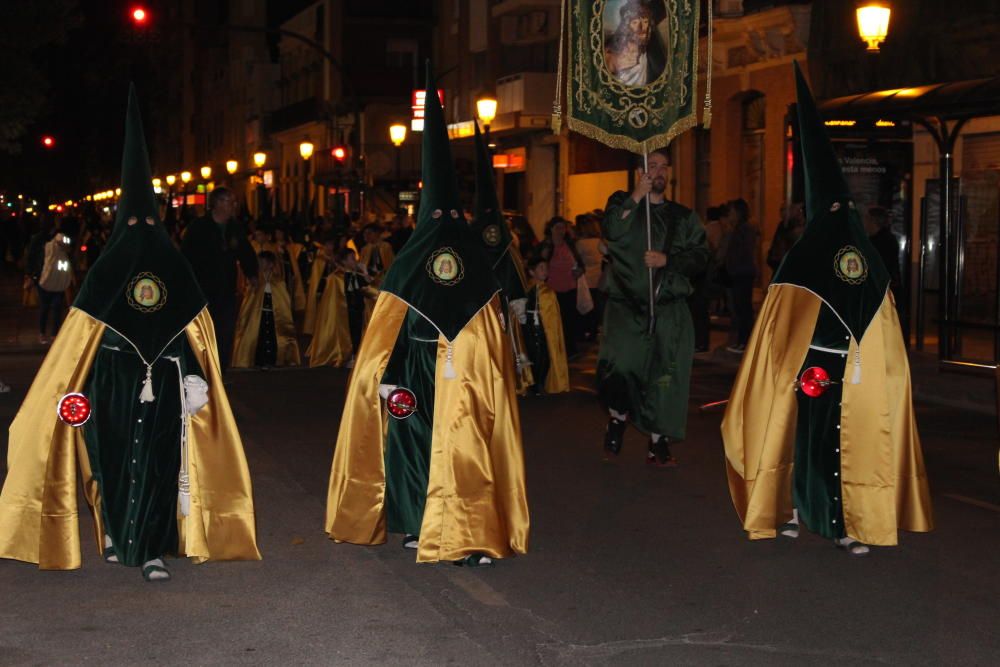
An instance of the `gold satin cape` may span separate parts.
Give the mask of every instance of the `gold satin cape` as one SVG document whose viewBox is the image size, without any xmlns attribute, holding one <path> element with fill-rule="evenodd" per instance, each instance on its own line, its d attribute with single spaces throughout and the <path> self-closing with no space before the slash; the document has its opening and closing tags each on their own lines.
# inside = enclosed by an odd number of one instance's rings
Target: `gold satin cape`
<svg viewBox="0 0 1000 667">
<path fill-rule="evenodd" d="M 428 487 L 417 558 L 418 562 L 455 561 L 477 552 L 496 558 L 526 553 L 530 533 L 518 410 L 510 342 L 499 316 L 500 300 L 497 294 L 464 328 L 453 343 L 453 365 L 458 377 L 450 379 L 443 378 L 447 348 L 445 337 L 439 337 L 435 383 L 435 400 Z M 382 292 L 377 300 L 373 320 L 379 324 L 370 328 L 360 347 L 349 386 L 332 465 L 324 527 L 332 540 L 365 545 L 383 544 L 386 540 L 384 447 L 386 418 L 378 391 L 380 381 L 410 307 L 391 293 Z"/>
<path fill-rule="evenodd" d="M 545 392 L 549 394 L 568 392 L 570 390 L 568 365 L 560 310 L 556 294 L 547 284 L 537 283 L 539 316 L 543 327 L 549 356 L 549 369 L 544 388 Z"/>
<path fill-rule="evenodd" d="M 318 300 L 317 296 L 319 281 L 322 277 L 326 266 L 327 260 L 322 254 L 317 254 L 311 268 L 309 283 L 305 303 L 305 314 L 303 324 L 303 333 L 311 335 L 314 333 L 315 322 L 318 305 Z"/>
<path fill-rule="evenodd" d="M 841 411 L 840 432 L 841 463 L 840 472 L 846 535 L 867 545 L 896 546 L 898 529 L 925 533 L 933 528 L 929 491 L 912 403 L 908 360 L 892 295 L 888 292 L 862 338 L 860 346 L 862 372 L 860 384 L 844 383 Z M 792 519 L 792 486 L 797 407 L 794 385 L 810 344 L 822 301 L 813 292 L 788 284 L 771 285 L 741 363 L 722 423 L 729 487 L 738 515 L 751 539 L 774 538 L 778 526 Z M 846 371 L 851 374 L 858 342 L 851 338 Z"/>
<path fill-rule="evenodd" d="M 327 277 L 326 285 L 316 307 L 313 335 L 306 353 L 310 368 L 327 365 L 340 367 L 350 359 L 353 349 L 350 333 L 349 318 L 345 292 L 344 271 L 337 269 Z"/>
<path fill-rule="evenodd" d="M 266 280 L 261 275 L 256 289 L 244 296 L 237 321 L 231 364 L 233 368 L 249 368 L 254 366 L 264 299 Z M 277 271 L 271 276 L 275 279 L 271 284 L 272 305 L 274 317 L 277 349 L 276 366 L 297 366 L 301 364 L 300 352 L 292 316 L 291 304 L 286 286 Z"/>
<path fill-rule="evenodd" d="M 66 393 L 83 391 L 106 326 L 82 311 L 72 307 L 10 428 L 7 477 L 0 495 L 0 557 L 35 563 L 42 569 L 66 570 L 80 568 L 82 559 L 79 536 L 78 483 L 77 469 L 83 481 L 83 492 L 93 514 L 97 554 L 102 552 L 104 532 L 99 487 L 92 477 L 82 430 L 65 425 L 56 415 L 56 404 Z M 188 434 L 190 491 L 190 515 L 185 517 L 178 512 L 178 552 L 199 563 L 210 560 L 259 560 L 250 477 L 239 433 L 222 383 L 213 324 L 206 307 L 186 328 L 184 332 L 200 363 L 209 386 L 209 403 L 191 418 Z"/>
</svg>

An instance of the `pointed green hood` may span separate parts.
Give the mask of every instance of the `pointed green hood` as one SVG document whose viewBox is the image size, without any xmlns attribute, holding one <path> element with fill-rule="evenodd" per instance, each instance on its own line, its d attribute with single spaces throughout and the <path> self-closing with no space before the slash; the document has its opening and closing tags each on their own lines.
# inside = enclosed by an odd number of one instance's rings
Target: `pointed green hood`
<svg viewBox="0 0 1000 667">
<path fill-rule="evenodd" d="M 437 88 L 428 62 L 427 69 L 425 116 L 422 144 L 422 176 L 423 186 L 416 228 L 388 271 L 381 288 L 405 301 L 431 323 L 447 340 L 452 341 L 464 327 L 500 289 L 480 240 L 473 233 L 463 214 L 444 116 L 436 92 Z"/>
<path fill-rule="evenodd" d="M 870 241 L 855 206 L 809 89 L 796 62 L 794 68 L 798 92 L 798 119 L 801 154 L 805 172 L 807 221 L 802 237 L 790 250 L 773 278 L 773 284 L 790 284 L 807 289 L 819 296 L 838 316 L 856 340 L 860 341 L 869 324 L 881 306 L 889 286 L 889 275 L 878 253 Z"/>
<path fill-rule="evenodd" d="M 114 228 L 107 246 L 87 273 L 74 305 L 119 333 L 131 342 L 146 361 L 151 363 L 204 307 L 206 302 L 188 263 L 172 243 L 160 219 L 151 181 L 151 173 L 136 92 L 130 85 L 122 166 L 121 193 Z"/>
<path fill-rule="evenodd" d="M 511 251 L 513 242 L 512 235 L 504 219 L 496 192 L 492 162 L 486 145 L 479 130 L 478 123 L 475 124 L 476 170 L 476 192 L 474 216 L 471 226 L 474 236 L 479 239 L 508 301 L 524 298 L 525 294 L 524 280 Z"/>
</svg>

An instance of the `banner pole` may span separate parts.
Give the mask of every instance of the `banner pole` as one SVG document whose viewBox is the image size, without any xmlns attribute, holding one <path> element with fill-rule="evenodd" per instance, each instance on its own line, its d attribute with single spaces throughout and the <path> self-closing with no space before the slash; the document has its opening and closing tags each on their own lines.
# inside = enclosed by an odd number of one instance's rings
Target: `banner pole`
<svg viewBox="0 0 1000 667">
<path fill-rule="evenodd" d="M 652 267 L 648 267 L 649 295 L 649 308 L 648 331 L 649 335 L 653 334 L 655 326 L 654 297 L 654 289 L 653 285 L 654 271 Z M 652 251 L 651 216 L 651 211 L 650 192 L 646 196 L 646 221 L 647 251 Z M 644 163 L 644 177 L 648 176 L 648 152 L 644 151 L 643 155 Z"/>
</svg>

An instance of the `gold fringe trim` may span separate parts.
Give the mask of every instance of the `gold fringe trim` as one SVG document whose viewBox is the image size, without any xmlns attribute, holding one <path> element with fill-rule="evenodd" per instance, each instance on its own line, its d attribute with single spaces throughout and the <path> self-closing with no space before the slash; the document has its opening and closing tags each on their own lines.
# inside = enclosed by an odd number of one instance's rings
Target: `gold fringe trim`
<svg viewBox="0 0 1000 667">
<path fill-rule="evenodd" d="M 674 138 L 698 125 L 697 110 L 692 112 L 678 119 L 666 132 L 652 136 L 644 141 L 640 141 L 626 135 L 613 134 L 602 128 L 585 121 L 573 117 L 571 113 L 566 116 L 566 123 L 569 129 L 613 148 L 626 150 L 641 155 L 647 154 L 668 146 Z"/>
<path fill-rule="evenodd" d="M 712 98 L 711 91 L 713 60 L 713 0 L 708 0 L 707 5 L 707 33 L 706 56 L 706 92 L 704 102 L 702 126 L 706 129 L 710 129 L 712 116 Z"/>
<path fill-rule="evenodd" d="M 569 0 L 560 0 L 560 25 L 559 48 L 557 56 L 557 77 L 555 89 L 555 98 L 553 102 L 552 127 L 554 134 L 560 134 L 562 126 L 562 107 L 561 103 L 563 68 L 563 64 L 565 52 L 564 37 L 568 28 L 566 21 L 566 2 Z"/>
</svg>

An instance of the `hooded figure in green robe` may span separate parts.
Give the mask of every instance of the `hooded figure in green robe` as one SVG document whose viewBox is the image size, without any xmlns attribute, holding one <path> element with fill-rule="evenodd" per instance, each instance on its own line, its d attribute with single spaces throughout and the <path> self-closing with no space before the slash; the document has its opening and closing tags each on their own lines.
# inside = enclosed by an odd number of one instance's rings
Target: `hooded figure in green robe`
<svg viewBox="0 0 1000 667">
<path fill-rule="evenodd" d="M 476 122 L 475 126 L 476 168 L 476 191 L 474 215 L 471 225 L 473 237 L 480 241 L 501 288 L 502 305 L 507 316 L 508 332 L 511 339 L 515 365 L 518 375 L 518 387 L 519 393 L 533 383 L 532 375 L 524 345 L 524 339 L 520 324 L 524 320 L 527 297 L 527 284 L 522 257 L 513 242 L 513 237 L 502 212 L 496 192 L 492 162 L 487 146 Z"/>
<path fill-rule="evenodd" d="M 384 543 L 387 531 L 405 534 L 404 547 L 417 549 L 418 562 L 456 561 L 476 565 L 526 551 L 529 526 L 511 345 L 497 281 L 490 260 L 463 215 L 443 113 L 436 95 L 427 98 L 422 154 L 423 187 L 416 229 L 387 272 L 352 374 L 333 461 L 325 525 L 331 539 L 362 544 Z M 427 91 L 437 89 L 428 64 Z"/>
<path fill-rule="evenodd" d="M 148 582 L 170 578 L 161 556 L 185 552 L 199 561 L 211 558 L 258 558 L 249 478 L 241 444 L 219 377 L 214 332 L 203 295 L 188 263 L 175 248 L 159 218 L 134 86 L 129 95 L 120 197 L 114 229 L 105 250 L 87 274 L 62 334 L 57 338 L 11 428 L 10 471 L 0 502 L 0 555 L 39 563 L 48 568 L 79 567 L 78 535 L 74 533 L 76 496 L 74 462 L 80 467 L 106 562 L 140 567 Z M 67 400 L 89 403 L 89 418 L 81 423 L 57 422 L 51 400 L 68 390 Z M 27 524 L 34 524 L 32 539 L 23 537 Z M 31 479 L 44 472 L 44 484 Z M 31 493 L 19 490 L 30 483 Z M 41 460 L 44 470 L 32 467 Z"/>
<path fill-rule="evenodd" d="M 695 212 L 664 197 L 669 162 L 665 153 L 658 151 L 648 155 L 648 174 L 639 173 L 634 193 L 615 192 L 606 205 L 603 229 L 611 261 L 608 294 L 597 369 L 598 395 L 611 414 L 604 441 L 606 456 L 617 456 L 621 449 L 627 420 L 651 436 L 646 462 L 663 467 L 675 465 L 668 443 L 685 438 L 690 377 L 694 348 L 693 323 L 685 301 L 692 291 L 691 278 L 704 271 L 708 258 L 704 229 Z M 647 252 L 646 191 L 650 198 L 652 252 Z M 648 267 L 654 267 L 652 290 L 654 294 L 653 327 L 650 331 L 649 293 L 650 287 Z"/>
<path fill-rule="evenodd" d="M 798 536 L 799 522 L 857 556 L 868 552 L 867 544 L 895 545 L 897 527 L 923 532 L 932 528 L 929 495 L 912 407 L 907 356 L 889 285 L 890 276 L 866 233 L 809 90 L 796 63 L 799 132 L 806 187 L 807 224 L 802 236 L 787 254 L 772 280 L 731 394 L 722 427 L 733 500 L 751 537 Z"/>
</svg>

